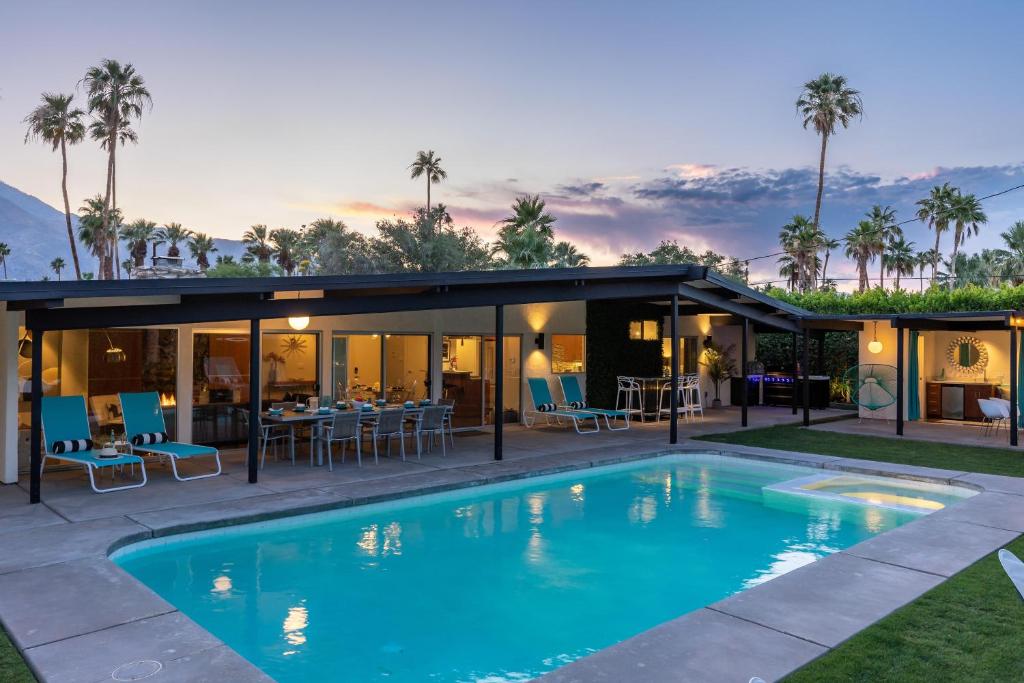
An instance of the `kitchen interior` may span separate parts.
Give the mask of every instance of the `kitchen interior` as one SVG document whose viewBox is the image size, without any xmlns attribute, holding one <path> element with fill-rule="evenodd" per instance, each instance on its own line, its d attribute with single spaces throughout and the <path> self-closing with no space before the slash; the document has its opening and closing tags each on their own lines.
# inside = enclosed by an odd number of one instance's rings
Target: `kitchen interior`
<svg viewBox="0 0 1024 683">
<path fill-rule="evenodd" d="M 981 422 L 985 416 L 978 399 L 1009 399 L 1009 346 L 1006 332 L 978 332 L 972 333 L 948 332 L 921 333 L 925 350 L 922 356 L 923 412 L 925 419 L 932 421 Z"/>
</svg>

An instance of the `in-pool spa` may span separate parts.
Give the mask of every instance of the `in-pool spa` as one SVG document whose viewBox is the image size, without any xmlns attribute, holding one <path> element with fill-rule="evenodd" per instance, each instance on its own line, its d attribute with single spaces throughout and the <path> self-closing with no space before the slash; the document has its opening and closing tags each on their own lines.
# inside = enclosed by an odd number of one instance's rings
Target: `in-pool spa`
<svg viewBox="0 0 1024 683">
<path fill-rule="evenodd" d="M 887 507 L 859 497 L 766 494 L 765 487 L 812 476 L 820 470 L 709 455 L 679 454 L 642 461 L 145 542 L 116 552 L 114 561 L 278 681 L 522 681 L 914 519 L 929 510 Z"/>
</svg>

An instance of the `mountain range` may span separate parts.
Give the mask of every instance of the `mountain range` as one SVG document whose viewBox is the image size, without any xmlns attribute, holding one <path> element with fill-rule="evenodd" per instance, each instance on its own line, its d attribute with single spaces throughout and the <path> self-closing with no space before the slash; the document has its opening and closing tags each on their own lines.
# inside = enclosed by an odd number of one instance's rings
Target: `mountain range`
<svg viewBox="0 0 1024 683">
<path fill-rule="evenodd" d="M 7 258 L 7 276 L 9 280 L 39 280 L 45 277 L 57 279 L 49 265 L 54 258 L 62 257 L 67 266 L 62 275 L 64 279 L 74 279 L 74 274 L 70 248 L 68 241 L 64 212 L 0 180 L 0 242 L 6 243 L 12 251 Z M 238 259 L 244 252 L 244 247 L 239 240 L 215 238 L 216 252 L 210 256 L 211 263 L 217 255 L 231 255 Z M 96 272 L 97 261 L 82 244 L 78 241 L 78 253 L 83 272 Z M 187 263 L 194 266 L 190 259 L 186 245 L 179 245 Z M 127 250 L 122 242 L 121 256 L 125 259 Z M 72 215 L 73 227 L 77 228 L 77 217 Z"/>
</svg>

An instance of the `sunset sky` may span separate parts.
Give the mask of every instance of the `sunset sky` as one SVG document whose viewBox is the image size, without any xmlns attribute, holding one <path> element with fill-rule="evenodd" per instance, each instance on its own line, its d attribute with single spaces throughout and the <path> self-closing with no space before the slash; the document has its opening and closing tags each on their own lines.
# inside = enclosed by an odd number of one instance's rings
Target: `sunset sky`
<svg viewBox="0 0 1024 683">
<path fill-rule="evenodd" d="M 328 214 L 370 233 L 377 218 L 404 214 L 425 200 L 424 182 L 409 180 L 407 168 L 418 149 L 436 149 L 450 177 L 432 193 L 457 219 L 489 236 L 517 193 L 542 193 L 556 217 L 559 238 L 572 240 L 599 264 L 613 263 L 621 252 L 654 248 L 661 239 L 675 239 L 698 250 L 708 247 L 742 258 L 776 251 L 778 226 L 794 213 L 813 213 L 818 138 L 802 127 L 793 107 L 802 83 L 823 71 L 842 72 L 863 94 L 866 116 L 834 139 L 828 157 L 829 185 L 821 225 L 840 238 L 874 202 L 893 205 L 903 219 L 932 184 L 948 179 L 978 196 L 1024 182 L 1024 85 L 1020 71 L 1024 4 L 1017 2 L 698 3 L 692 2 L 366 2 L 91 2 L 7 2 L 0 4 L 0 180 L 60 207 L 59 158 L 41 145 L 25 145 L 23 119 L 44 91 L 72 92 L 88 67 L 107 57 L 134 63 L 153 93 L 154 106 L 137 126 L 141 141 L 120 156 L 118 200 L 127 217 L 177 222 L 222 237 L 238 238 L 251 223 L 294 227 Z M 71 151 L 72 206 L 103 187 L 105 164 L 96 144 L 88 142 Z M 967 250 L 996 245 L 999 232 L 1024 215 L 1024 191 L 985 203 L 991 222 Z M 909 226 L 907 236 L 924 249 L 933 239 L 922 226 Z M 757 278 L 777 277 L 773 259 L 751 267 Z M 836 275 L 850 275 L 853 267 L 842 262 Z"/>
</svg>

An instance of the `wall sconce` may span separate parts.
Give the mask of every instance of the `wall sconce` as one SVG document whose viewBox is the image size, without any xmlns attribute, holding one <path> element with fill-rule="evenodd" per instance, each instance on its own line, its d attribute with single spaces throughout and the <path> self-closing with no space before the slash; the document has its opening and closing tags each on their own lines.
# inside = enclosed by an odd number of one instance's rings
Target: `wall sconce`
<svg viewBox="0 0 1024 683">
<path fill-rule="evenodd" d="M 703 343 L 703 347 L 706 349 L 711 348 L 713 344 L 713 337 L 710 335 L 704 337 Z"/>
<path fill-rule="evenodd" d="M 536 335 L 534 342 L 538 350 L 543 351 L 545 346 L 545 333 L 541 332 Z"/>
<path fill-rule="evenodd" d="M 873 339 L 869 342 L 867 347 L 869 352 L 873 354 L 879 354 L 883 349 L 883 345 L 877 338 L 877 321 L 874 321 L 873 335 Z"/>
</svg>

